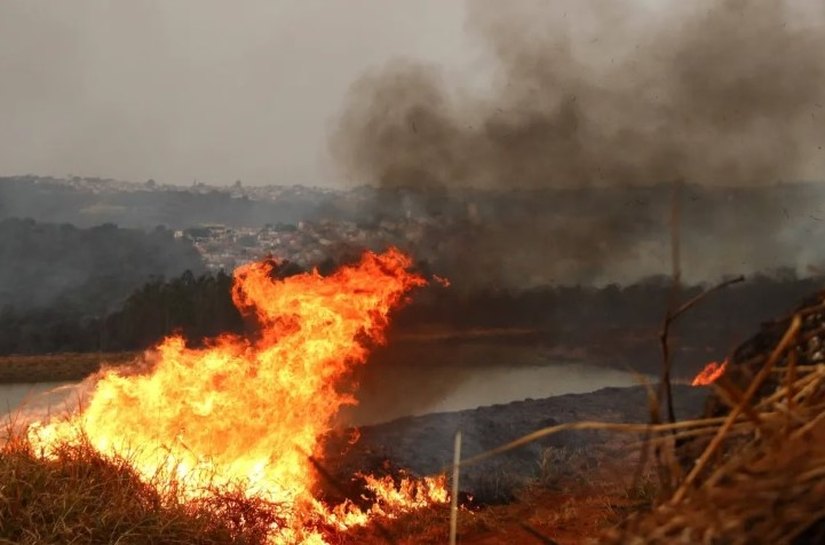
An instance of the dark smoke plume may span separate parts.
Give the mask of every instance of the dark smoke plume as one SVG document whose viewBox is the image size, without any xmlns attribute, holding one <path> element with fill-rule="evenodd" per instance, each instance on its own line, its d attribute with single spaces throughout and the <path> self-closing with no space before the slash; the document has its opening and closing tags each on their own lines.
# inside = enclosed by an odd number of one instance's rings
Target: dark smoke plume
<svg viewBox="0 0 825 545">
<path fill-rule="evenodd" d="M 825 82 L 825 28 L 792 20 L 787 2 L 772 0 L 710 2 L 710 10 L 685 13 L 662 26 L 635 28 L 624 22 L 615 2 L 567 2 L 523 1 L 511 6 L 485 0 L 469 2 L 469 29 L 481 36 L 497 60 L 499 71 L 492 97 L 458 97 L 443 85 L 436 68 L 399 61 L 356 82 L 335 143 L 339 158 L 362 180 L 392 185 L 447 184 L 530 186 L 606 183 L 654 183 L 679 177 L 699 183 L 750 184 L 792 176 L 813 145 L 811 115 L 822 101 Z M 575 35 L 573 13 L 597 26 L 597 30 Z M 580 39 L 594 35 L 604 46 L 588 53 Z M 616 42 L 633 49 L 625 52 L 610 48 Z"/>
<path fill-rule="evenodd" d="M 811 166 L 822 160 L 822 106 L 825 99 L 825 30 L 819 4 L 774 0 L 723 0 L 672 4 L 667 13 L 642 14 L 642 4 L 609 0 L 548 2 L 535 0 L 505 3 L 492 0 L 468 1 L 467 31 L 479 38 L 496 63 L 489 93 L 450 87 L 439 68 L 401 59 L 364 76 L 353 85 L 338 128 L 331 138 L 332 151 L 352 179 L 389 188 L 410 188 L 422 192 L 470 186 L 503 189 L 573 189 L 661 184 L 678 179 L 706 186 L 763 186 L 810 175 Z M 569 218 L 536 209 L 505 217 L 485 217 L 461 243 L 475 255 L 490 253 L 505 255 L 516 246 L 531 256 L 508 261 L 507 269 L 520 279 L 538 269 L 547 271 L 546 281 L 568 276 L 583 281 L 612 278 L 608 269 L 620 262 L 640 258 L 640 234 L 652 226 L 664 227 L 669 210 L 647 204 L 630 205 L 621 199 L 610 199 L 579 210 L 567 210 Z M 754 236 L 767 236 L 778 227 L 743 213 L 743 221 L 754 223 Z"/>
</svg>

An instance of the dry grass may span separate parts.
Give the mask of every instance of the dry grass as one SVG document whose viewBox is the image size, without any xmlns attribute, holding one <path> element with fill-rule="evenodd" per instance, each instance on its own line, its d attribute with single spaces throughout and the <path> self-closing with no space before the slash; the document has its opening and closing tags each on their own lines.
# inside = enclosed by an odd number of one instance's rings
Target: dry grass
<svg viewBox="0 0 825 545">
<path fill-rule="evenodd" d="M 654 438 L 636 443 L 656 459 L 659 479 L 637 479 L 626 490 L 626 502 L 619 500 L 615 491 L 605 494 L 608 509 L 616 514 L 631 506 L 636 512 L 595 541 L 604 544 L 654 545 L 703 543 L 733 545 L 759 543 L 803 545 L 825 543 L 825 291 L 787 319 L 766 325 L 765 330 L 735 352 L 726 374 L 714 387 L 715 394 L 705 418 L 668 424 L 653 425 L 576 422 L 542 429 L 463 462 L 466 466 L 565 430 L 611 430 Z M 561 543 L 558 525 L 580 517 L 573 514 L 583 503 L 562 504 L 546 535 Z M 558 464 L 556 456 L 544 462 L 550 467 Z M 543 480 L 552 485 L 552 474 L 548 473 Z M 644 465 L 638 475 L 644 475 Z"/>
<path fill-rule="evenodd" d="M 239 494 L 217 495 L 201 502 L 184 502 L 169 491 L 158 490 L 154 483 L 141 482 L 125 458 L 104 458 L 88 445 L 63 445 L 54 457 L 47 460 L 36 455 L 25 438 L 13 437 L 0 450 L 0 543 L 29 545 L 70 543 L 135 545 L 152 544 L 256 545 L 265 543 L 267 531 L 270 525 L 277 522 L 277 511 L 270 506 L 247 499 Z"/>
<path fill-rule="evenodd" d="M 100 370 L 102 365 L 121 365 L 130 363 L 138 357 L 140 353 L 126 352 L 120 353 L 71 353 L 40 355 L 24 355 L 0 356 L 0 383 L 22 383 L 45 382 L 74 381 L 80 380 Z"/>
<path fill-rule="evenodd" d="M 183 498 L 181 485 L 164 469 L 148 480 L 137 475 L 128 456 L 106 456 L 99 453 L 85 440 L 57 445 L 47 458 L 36 451 L 25 437 L 10 426 L 6 428 L 5 443 L 0 446 L 0 545 L 13 544 L 29 545 L 79 543 L 99 545 L 188 544 L 219 545 L 263 545 L 283 536 L 282 531 L 290 527 L 291 506 L 277 504 L 245 495 L 240 487 L 235 491 L 224 485 L 212 489 L 207 485 L 204 496 L 196 500 Z M 333 545 L 387 543 L 394 545 L 444 543 L 448 534 L 449 506 L 435 503 L 427 508 L 388 517 L 376 517 L 369 525 L 342 532 L 319 519 L 308 520 L 306 529 L 319 532 Z M 489 520 L 488 516 L 468 519 L 467 531 L 474 532 Z"/>
<path fill-rule="evenodd" d="M 742 362 L 733 363 L 744 367 L 717 386 L 718 398 L 730 407 L 725 417 L 705 419 L 677 432 L 675 436 L 694 440 L 695 461 L 682 476 L 678 466 L 672 468 L 677 485 L 651 512 L 629 519 L 623 527 L 610 533 L 601 543 L 643 544 L 714 543 L 737 544 L 758 543 L 822 543 L 825 539 L 822 526 L 825 519 L 825 357 L 823 341 L 825 334 L 825 315 L 819 303 L 799 312 L 785 323 L 785 333 L 775 346 Z M 664 446 L 672 445 L 672 437 L 658 440 Z M 749 383 L 739 383 L 735 378 L 748 376 Z"/>
</svg>

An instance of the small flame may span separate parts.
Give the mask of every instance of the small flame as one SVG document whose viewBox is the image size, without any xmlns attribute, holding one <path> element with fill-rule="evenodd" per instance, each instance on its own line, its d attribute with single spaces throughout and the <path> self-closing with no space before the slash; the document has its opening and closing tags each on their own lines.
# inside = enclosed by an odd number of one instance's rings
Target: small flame
<svg viewBox="0 0 825 545">
<path fill-rule="evenodd" d="M 722 362 L 711 362 L 707 364 L 703 370 L 696 375 L 691 384 L 693 386 L 703 386 L 712 384 L 720 377 L 724 374 L 728 362 L 725 360 Z"/>
<path fill-rule="evenodd" d="M 205 349 L 190 348 L 180 336 L 169 337 L 156 346 L 156 360 L 150 372 L 138 375 L 111 370 L 100 379 L 83 410 L 67 419 L 33 423 L 28 430 L 31 442 L 47 456 L 62 444 L 86 439 L 104 455 L 126 455 L 139 475 L 152 483 L 160 475 L 168 475 L 186 499 L 197 499 L 220 487 L 239 486 L 246 495 L 289 506 L 287 527 L 273 529 L 272 543 L 325 543 L 316 529 L 318 521 L 341 530 L 368 522 L 371 516 L 412 510 L 431 503 L 446 501 L 446 488 L 441 480 L 405 480 L 397 487 L 392 481 L 366 478 L 377 499 L 373 507 L 365 511 L 349 503 L 330 508 L 313 496 L 318 475 L 308 456 L 319 459 L 323 456 L 321 437 L 330 430 L 334 416 L 343 405 L 356 403 L 351 394 L 341 389 L 341 379 L 366 360 L 370 344 L 383 342 L 389 311 L 403 303 L 408 291 L 427 282 L 409 270 L 411 259 L 395 248 L 381 254 L 366 252 L 358 264 L 344 267 L 326 278 L 315 271 L 282 279 L 272 278 L 277 265 L 271 260 L 250 263 L 235 270 L 232 299 L 242 312 L 257 319 L 261 331 L 253 338 L 224 335 L 210 341 Z"/>
</svg>

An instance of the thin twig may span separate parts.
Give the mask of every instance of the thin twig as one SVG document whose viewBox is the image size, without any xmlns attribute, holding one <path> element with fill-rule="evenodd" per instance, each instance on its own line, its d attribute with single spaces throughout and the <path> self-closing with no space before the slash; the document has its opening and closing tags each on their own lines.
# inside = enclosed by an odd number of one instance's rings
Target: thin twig
<svg viewBox="0 0 825 545">
<path fill-rule="evenodd" d="M 681 192 L 682 180 L 675 180 L 673 187 L 671 210 L 671 225 L 672 287 L 667 311 L 665 315 L 664 324 L 660 338 L 663 358 L 662 375 L 660 385 L 659 398 L 665 397 L 669 422 L 675 422 L 675 415 L 673 410 L 671 376 L 672 359 L 667 341 L 674 308 L 678 300 L 680 290 L 681 278 L 680 232 Z"/>
<path fill-rule="evenodd" d="M 706 297 L 715 292 L 736 283 L 742 282 L 746 279 L 742 274 L 733 278 L 728 279 L 706 290 L 682 304 L 674 313 L 671 318 L 671 322 L 675 321 L 678 317 L 697 304 Z"/>
<path fill-rule="evenodd" d="M 708 296 L 729 286 L 746 280 L 743 275 L 739 276 L 725 280 L 707 289 L 695 296 L 685 302 L 675 310 L 666 314 L 659 337 L 662 351 L 663 365 L 662 383 L 660 389 L 664 391 L 667 406 L 668 418 L 671 423 L 676 421 L 673 405 L 671 381 L 672 355 L 669 348 L 669 339 L 670 329 L 677 319 Z"/>
<path fill-rule="evenodd" d="M 454 448 L 454 454 L 452 480 L 452 492 L 450 516 L 450 524 L 449 545 L 456 545 L 457 533 L 458 502 L 459 486 L 460 465 L 461 459 L 461 431 L 459 430 L 455 433 Z"/>
</svg>

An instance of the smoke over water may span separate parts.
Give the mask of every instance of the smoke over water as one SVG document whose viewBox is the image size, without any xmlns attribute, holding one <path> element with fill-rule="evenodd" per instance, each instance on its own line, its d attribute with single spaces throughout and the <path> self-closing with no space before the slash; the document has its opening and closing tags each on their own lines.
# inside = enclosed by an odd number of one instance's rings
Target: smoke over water
<svg viewBox="0 0 825 545">
<path fill-rule="evenodd" d="M 669 4 L 666 10 L 637 2 L 589 1 L 500 3 L 492 0 L 468 1 L 467 31 L 480 40 L 495 66 L 489 87 L 481 91 L 447 83 L 447 76 L 437 67 L 402 59 L 366 74 L 354 83 L 331 143 L 332 151 L 351 179 L 384 187 L 447 196 L 467 186 L 507 190 L 555 191 L 569 202 L 519 207 L 506 212 L 496 211 L 474 223 L 453 253 L 460 264 L 483 254 L 508 257 L 507 268 L 520 279 L 540 276 L 542 280 L 605 281 L 664 271 L 666 231 L 651 235 L 651 229 L 664 229 L 669 215 L 668 198 L 624 199 L 622 188 L 666 183 L 678 179 L 707 188 L 769 186 L 778 182 L 821 177 L 825 154 L 821 125 L 825 110 L 825 30 L 822 7 L 815 2 L 727 0 Z M 726 256 L 724 248 L 701 249 L 706 259 L 721 250 L 717 270 L 699 266 L 695 274 L 710 276 L 793 261 L 797 253 Z M 751 244 L 767 237 L 787 245 L 788 232 L 805 231 L 797 225 L 787 229 L 774 223 L 788 217 L 778 207 L 767 215 L 742 210 L 738 231 L 754 236 Z M 697 228 L 712 231 L 737 204 L 728 202 L 723 209 L 705 212 Z M 491 265 L 484 272 L 496 281 L 509 281 Z M 612 193 L 599 199 L 596 188 Z M 686 259 L 690 258 L 691 240 L 686 241 Z M 688 209 L 686 230 L 693 229 Z M 697 241 L 708 234 L 696 232 Z"/>
</svg>

